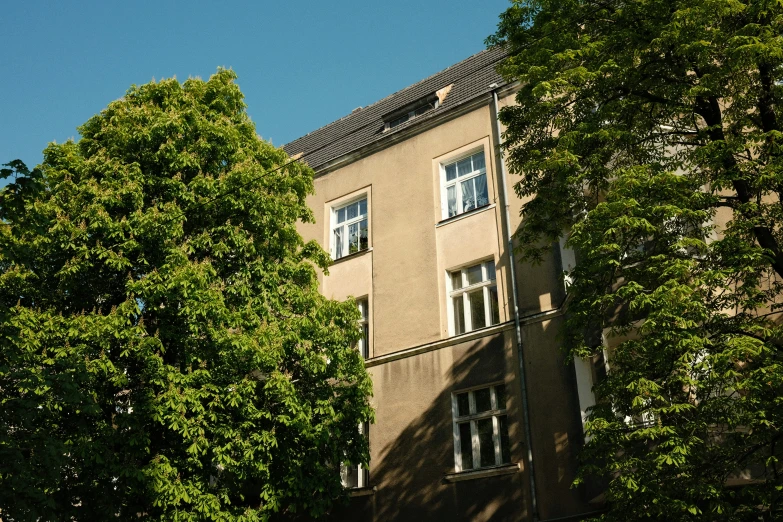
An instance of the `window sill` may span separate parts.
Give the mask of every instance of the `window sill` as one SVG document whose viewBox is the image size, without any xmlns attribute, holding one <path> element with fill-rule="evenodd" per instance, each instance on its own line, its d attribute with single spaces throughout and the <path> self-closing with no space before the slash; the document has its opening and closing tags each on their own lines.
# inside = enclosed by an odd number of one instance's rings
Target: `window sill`
<svg viewBox="0 0 783 522">
<path fill-rule="evenodd" d="M 491 209 L 495 208 L 497 204 L 489 204 L 449 218 L 444 219 L 439 222 L 435 224 L 435 228 L 440 227 L 460 220 Z"/>
<path fill-rule="evenodd" d="M 375 495 L 377 490 L 377 486 L 373 486 L 369 487 L 355 488 L 349 491 L 349 497 L 361 497 L 366 496 Z"/>
<path fill-rule="evenodd" d="M 359 257 L 370 252 L 374 249 L 370 246 L 369 248 L 347 255 L 340 258 L 336 260 L 332 260 L 331 266 L 341 263 L 345 261 Z"/>
<path fill-rule="evenodd" d="M 517 462 L 516 464 L 509 464 L 454 473 L 446 474 L 443 480 L 450 483 L 454 482 L 491 477 L 516 473 L 520 471 L 520 466 Z"/>
</svg>

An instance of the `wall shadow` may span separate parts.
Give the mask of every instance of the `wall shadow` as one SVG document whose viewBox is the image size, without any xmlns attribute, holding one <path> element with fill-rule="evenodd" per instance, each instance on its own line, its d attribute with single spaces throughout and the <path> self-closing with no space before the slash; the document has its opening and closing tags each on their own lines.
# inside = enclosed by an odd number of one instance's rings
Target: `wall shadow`
<svg viewBox="0 0 783 522">
<path fill-rule="evenodd" d="M 372 456 L 370 483 L 377 488 L 375 494 L 351 499 L 351 505 L 335 512 L 329 519 L 345 521 L 382 521 L 455 520 L 473 521 L 492 520 L 520 520 L 525 519 L 529 504 L 524 473 L 447 483 L 443 477 L 454 471 L 454 450 L 451 397 L 453 391 L 498 382 L 506 382 L 512 462 L 522 462 L 525 452 L 519 415 L 518 391 L 514 369 L 515 361 L 511 331 L 507 330 L 494 336 L 396 361 L 372 369 L 376 391 L 377 421 L 372 427 L 370 439 Z"/>
<path fill-rule="evenodd" d="M 558 333 L 565 319 L 561 317 L 547 322 L 543 321 L 524 326 L 522 330 L 529 398 L 533 453 L 538 493 L 539 514 L 541 519 L 564 517 L 596 510 L 596 506 L 591 506 L 587 501 L 596 494 L 586 487 L 573 488 L 572 484 L 576 476 L 579 453 L 584 445 L 584 441 L 574 367 L 568 360 L 561 347 Z"/>
</svg>

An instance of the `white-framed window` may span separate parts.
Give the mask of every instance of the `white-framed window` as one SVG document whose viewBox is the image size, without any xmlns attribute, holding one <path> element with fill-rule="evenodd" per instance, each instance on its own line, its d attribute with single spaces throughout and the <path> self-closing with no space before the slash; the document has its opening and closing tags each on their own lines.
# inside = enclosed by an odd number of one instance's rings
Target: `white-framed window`
<svg viewBox="0 0 783 522">
<path fill-rule="evenodd" d="M 369 358 L 369 304 L 367 298 L 357 299 L 357 305 L 359 309 L 361 316 L 359 324 L 361 331 L 361 337 L 357 345 L 357 349 L 364 359 Z"/>
<path fill-rule="evenodd" d="M 484 151 L 482 150 L 469 156 L 442 165 L 442 189 L 443 219 L 449 218 L 489 204 L 489 198 Z"/>
<path fill-rule="evenodd" d="M 341 480 L 344 487 L 349 488 L 363 488 L 369 486 L 369 471 L 361 465 L 351 465 L 343 464 L 340 468 Z M 359 325 L 361 330 L 361 336 L 356 347 L 363 358 L 368 358 L 369 354 L 369 302 L 367 298 L 362 298 L 356 300 L 361 316 L 359 321 Z M 364 423 L 358 426 L 359 431 L 365 438 L 369 437 L 369 423 Z"/>
<path fill-rule="evenodd" d="M 451 322 L 451 335 L 459 335 L 470 331 L 499 323 L 499 307 L 495 263 L 492 259 L 487 261 L 449 272 L 448 282 L 449 288 L 449 307 Z"/>
<path fill-rule="evenodd" d="M 559 237 L 559 248 L 561 267 L 564 279 L 564 288 L 567 294 L 570 286 L 573 284 L 573 278 L 572 273 L 576 265 L 574 250 L 571 247 L 566 245 L 569 235 L 565 233 Z"/>
<path fill-rule="evenodd" d="M 510 443 L 508 433 L 508 423 L 506 411 L 506 393 L 504 384 L 496 384 L 491 386 L 454 393 L 452 398 L 455 468 L 457 472 L 500 465 L 510 463 Z"/>
<path fill-rule="evenodd" d="M 340 468 L 340 474 L 342 483 L 345 488 L 363 488 L 369 486 L 369 470 L 360 465 L 351 465 L 343 464 Z M 369 437 L 369 423 L 364 423 L 359 426 L 359 431 L 365 438 Z"/>
<path fill-rule="evenodd" d="M 368 249 L 368 225 L 367 196 L 332 208 L 332 222 L 331 251 L 333 259 L 339 259 L 345 256 Z"/>
</svg>

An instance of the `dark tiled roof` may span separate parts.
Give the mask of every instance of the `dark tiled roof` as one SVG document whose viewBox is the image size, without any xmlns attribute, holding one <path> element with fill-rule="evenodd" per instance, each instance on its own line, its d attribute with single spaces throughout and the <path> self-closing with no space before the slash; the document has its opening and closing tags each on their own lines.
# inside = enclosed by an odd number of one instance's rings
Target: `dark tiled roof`
<svg viewBox="0 0 783 522">
<path fill-rule="evenodd" d="M 291 142 L 282 147 L 291 157 L 302 153 L 302 159 L 316 170 L 335 159 L 393 135 L 404 129 L 428 120 L 489 92 L 491 84 L 504 85 L 503 79 L 495 70 L 498 61 L 506 56 L 505 49 L 495 48 L 480 52 L 440 72 Z M 452 89 L 441 106 L 385 132 L 383 117 L 434 93 L 453 83 Z"/>
</svg>

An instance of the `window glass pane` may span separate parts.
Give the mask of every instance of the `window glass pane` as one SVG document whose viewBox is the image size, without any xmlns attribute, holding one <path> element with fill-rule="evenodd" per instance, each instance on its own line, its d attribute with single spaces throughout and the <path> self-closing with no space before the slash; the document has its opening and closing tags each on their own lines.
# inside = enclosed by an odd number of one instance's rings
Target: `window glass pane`
<svg viewBox="0 0 783 522">
<path fill-rule="evenodd" d="M 343 255 L 343 235 L 344 227 L 339 227 L 334 230 L 335 259 L 340 259 Z"/>
<path fill-rule="evenodd" d="M 465 332 L 464 305 L 462 296 L 460 296 L 453 298 L 454 317 L 455 331 L 456 336 Z"/>
<path fill-rule="evenodd" d="M 359 207 L 358 203 L 354 203 L 347 206 L 347 219 L 352 219 L 358 216 L 358 212 Z"/>
<path fill-rule="evenodd" d="M 474 180 L 472 178 L 466 181 L 461 182 L 462 200 L 462 211 L 466 212 L 475 208 L 476 208 L 474 193 Z"/>
<path fill-rule="evenodd" d="M 456 163 L 451 163 L 453 164 L 448 165 L 445 167 L 446 173 L 446 180 L 449 181 L 453 180 L 457 177 L 456 168 L 457 168 Z"/>
<path fill-rule="evenodd" d="M 471 158 L 465 158 L 457 163 L 457 170 L 459 176 L 463 176 L 472 172 Z"/>
<path fill-rule="evenodd" d="M 359 473 L 358 466 L 350 466 L 343 465 L 341 468 L 341 476 L 342 482 L 344 487 L 349 488 L 355 488 L 359 486 Z"/>
<path fill-rule="evenodd" d="M 357 349 L 364 359 L 368 357 L 369 328 L 367 323 L 368 313 L 368 303 L 366 299 L 357 300 L 357 305 L 361 315 L 361 318 L 359 324 L 361 331 L 361 336 L 358 342 Z M 360 426 L 360 432 L 362 432 L 362 426 Z"/>
<path fill-rule="evenodd" d="M 367 201 L 368 200 L 364 199 L 359 202 L 359 214 L 362 215 L 366 215 L 367 213 Z"/>
<path fill-rule="evenodd" d="M 481 328 L 487 326 L 484 307 L 484 293 L 483 289 L 479 289 L 479 290 L 469 293 L 468 297 L 471 315 L 472 329 Z"/>
<path fill-rule="evenodd" d="M 474 170 L 478 170 L 485 169 L 485 160 L 483 151 L 472 156 L 473 168 Z"/>
<path fill-rule="evenodd" d="M 481 265 L 476 265 L 466 269 L 468 285 L 471 285 L 482 282 L 482 274 Z"/>
<path fill-rule="evenodd" d="M 447 188 L 447 199 L 448 217 L 454 216 L 458 213 L 457 204 L 457 189 L 455 184 Z"/>
<path fill-rule="evenodd" d="M 508 463 L 511 461 L 510 456 L 510 442 L 508 433 L 507 416 L 502 416 L 498 417 L 500 433 L 501 451 L 501 455 L 502 463 Z"/>
<path fill-rule="evenodd" d="M 484 389 L 474 391 L 475 408 L 476 406 L 476 413 L 479 413 L 491 410 L 492 408 L 491 406 L 490 391 L 489 387 Z"/>
<path fill-rule="evenodd" d="M 368 247 L 368 223 L 366 218 L 359 223 L 359 250 L 366 250 Z"/>
<path fill-rule="evenodd" d="M 496 269 L 494 260 L 491 260 L 485 263 L 487 274 L 487 280 L 495 280 L 496 278 Z"/>
<path fill-rule="evenodd" d="M 502 410 L 506 410 L 506 402 L 505 385 L 501 384 L 495 386 L 496 401 L 497 405 L 497 409 Z"/>
<path fill-rule="evenodd" d="M 475 188 L 476 207 L 484 206 L 489 204 L 488 195 L 486 176 L 484 173 L 474 178 Z"/>
<path fill-rule="evenodd" d="M 359 226 L 357 222 L 353 224 L 349 225 L 349 229 L 348 234 L 349 234 L 348 241 L 348 253 L 351 254 L 357 252 L 359 249 Z"/>
<path fill-rule="evenodd" d="M 471 436 L 470 422 L 459 425 L 460 440 L 461 460 L 462 470 L 473 469 L 472 439 Z"/>
<path fill-rule="evenodd" d="M 497 286 L 490 286 L 488 290 L 490 302 L 490 324 L 494 325 L 500 323 L 499 316 L 499 302 L 497 290 Z"/>
<path fill-rule="evenodd" d="M 480 465 L 482 467 L 495 465 L 495 460 L 493 434 L 492 418 L 478 420 L 477 423 L 480 452 Z"/>
<path fill-rule="evenodd" d="M 461 271 L 451 272 L 451 278 L 452 290 L 457 290 L 462 288 L 462 276 Z"/>
<path fill-rule="evenodd" d="M 469 395 L 466 391 L 466 393 L 462 393 L 457 395 L 457 399 L 458 415 L 461 416 L 466 416 L 470 414 L 469 409 Z"/>
<path fill-rule="evenodd" d="M 367 358 L 369 355 L 368 350 L 369 346 L 368 342 L 369 338 L 369 327 L 367 323 L 362 325 L 362 338 L 360 348 L 360 352 L 363 358 Z"/>
<path fill-rule="evenodd" d="M 423 114 L 433 108 L 434 108 L 434 104 L 430 103 L 428 103 L 414 109 L 415 116 L 419 116 Z"/>
<path fill-rule="evenodd" d="M 337 222 L 340 223 L 344 222 L 346 217 L 346 208 L 342 208 L 337 211 Z"/>
<path fill-rule="evenodd" d="M 405 122 L 409 119 L 409 116 L 410 115 L 406 114 L 394 120 L 389 123 L 390 128 L 396 127 L 397 126 Z"/>
</svg>

